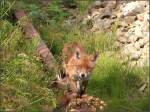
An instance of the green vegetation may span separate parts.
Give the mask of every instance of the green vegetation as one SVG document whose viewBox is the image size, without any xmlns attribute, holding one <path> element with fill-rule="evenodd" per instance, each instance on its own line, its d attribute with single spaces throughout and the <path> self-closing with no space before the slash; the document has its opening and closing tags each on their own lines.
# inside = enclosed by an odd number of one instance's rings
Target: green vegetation
<svg viewBox="0 0 150 112">
<path fill-rule="evenodd" d="M 21 29 L 18 25 L 14 26 L 9 22 L 7 21 L 1 21 L 1 36 L 3 40 L 1 40 L 1 57 L 0 59 L 1 63 L 0 67 L 1 77 L 1 101 L 3 102 L 1 105 L 1 111 L 3 111 L 6 109 L 17 109 L 14 111 L 23 111 L 32 110 L 34 111 L 35 109 L 39 111 L 40 109 L 39 107 L 43 105 L 51 105 L 55 106 L 56 104 L 56 100 L 54 94 L 52 90 L 47 88 L 50 79 L 52 78 L 53 74 L 49 72 L 45 69 L 45 67 L 41 61 L 37 56 L 36 58 L 35 49 L 36 51 L 37 40 L 34 41 L 30 43 L 28 39 L 28 41 L 24 39 L 23 40 L 23 35 Z"/>
<path fill-rule="evenodd" d="M 118 57 L 119 51 L 115 47 L 114 43 L 116 39 L 115 37 L 116 27 L 115 25 L 112 32 L 106 32 L 92 33 L 88 31 L 85 26 L 81 26 L 83 24 L 75 23 L 71 26 L 64 25 L 64 21 L 72 14 L 63 10 L 62 5 L 62 1 L 53 0 L 50 4 L 45 6 L 41 0 L 36 0 L 8 1 L 2 0 L 1 4 L 0 13 L 1 20 L 0 21 L 0 58 L 1 88 L 1 92 L 0 96 L 1 100 L 1 104 L 0 111 L 4 111 L 10 109 L 15 109 L 15 111 L 24 112 L 42 112 L 42 110 L 45 105 L 49 105 L 49 107 L 55 107 L 57 103 L 56 98 L 55 91 L 48 87 L 49 82 L 55 77 L 55 71 L 48 71 L 42 61 L 37 57 L 35 52 L 38 40 L 32 41 L 24 39 L 24 35 L 19 23 L 15 23 L 12 16 L 13 10 L 19 7 L 23 8 L 28 13 L 39 32 L 42 38 L 54 55 L 54 56 L 59 64 L 61 63 L 61 51 L 65 43 L 76 41 L 80 41 L 85 47 L 88 53 L 92 53 L 96 51 L 100 52 L 100 56 L 97 64 L 95 69 L 94 69 L 92 78 L 88 86 L 88 93 L 103 99 L 105 100 L 108 106 L 105 112 L 148 112 L 148 87 L 143 93 L 139 92 L 139 88 L 147 81 L 149 70 L 148 68 L 142 68 L 132 67 L 128 66 L 128 62 L 124 64 L 122 64 Z M 64 0 L 71 4 L 77 4 L 78 8 L 75 10 L 79 11 L 79 14 L 83 14 L 86 12 L 87 8 L 93 1 L 86 1 Z"/>
<path fill-rule="evenodd" d="M 148 68 L 146 69 L 142 68 L 138 68 L 134 67 L 132 68 L 127 65 L 122 65 L 118 60 L 115 55 L 102 54 L 93 73 L 93 75 L 92 79 L 89 84 L 88 88 L 88 92 L 93 95 L 96 96 L 97 96 L 107 101 L 108 103 L 108 107 L 106 111 L 107 112 L 111 112 L 113 111 L 118 112 L 122 111 L 129 112 L 133 112 L 133 110 L 136 112 L 146 112 L 148 109 L 148 91 L 145 91 L 145 92 L 141 94 L 138 90 L 142 84 L 142 83 L 146 82 L 146 80 L 148 72 Z"/>
</svg>

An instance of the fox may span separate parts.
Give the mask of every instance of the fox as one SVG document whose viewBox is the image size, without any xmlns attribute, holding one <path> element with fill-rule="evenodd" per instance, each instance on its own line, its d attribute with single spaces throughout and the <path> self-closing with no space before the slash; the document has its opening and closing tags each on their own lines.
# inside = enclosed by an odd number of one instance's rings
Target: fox
<svg viewBox="0 0 150 112">
<path fill-rule="evenodd" d="M 79 94 L 80 95 L 84 94 L 87 85 L 90 78 L 91 78 L 91 74 L 96 64 L 96 62 L 99 56 L 99 53 L 97 52 L 93 54 L 88 54 L 85 49 L 83 45 L 81 43 L 77 42 L 70 42 L 72 43 L 65 44 L 65 45 L 62 51 L 63 62 L 63 66 L 65 70 L 66 76 L 66 82 L 70 84 L 70 87 L 72 91 Z"/>
<path fill-rule="evenodd" d="M 65 107 L 69 103 L 71 99 L 76 97 L 80 97 L 85 93 L 86 89 L 87 86 L 90 79 L 91 78 L 93 69 L 94 69 L 100 53 L 96 52 L 92 54 L 88 54 L 86 51 L 84 46 L 79 42 L 71 42 L 66 44 L 65 44 L 63 49 L 62 50 L 62 59 L 63 63 L 62 64 L 65 71 L 64 72 L 57 75 L 57 79 L 55 81 L 55 87 L 57 87 L 61 89 L 67 89 L 69 84 L 69 89 L 67 93 L 66 92 L 63 98 L 62 96 L 62 100 L 60 104 L 62 106 L 60 107 Z"/>
<path fill-rule="evenodd" d="M 69 84 L 71 91 L 72 91 L 81 95 L 84 94 L 87 85 L 90 78 L 91 78 L 92 72 L 95 66 L 99 56 L 99 54 L 100 53 L 96 52 L 92 54 L 88 54 L 85 50 L 84 46 L 81 43 L 77 42 L 73 42 L 65 44 L 63 49 L 62 52 L 63 63 L 63 67 L 65 71 L 65 73 L 61 72 L 58 76 L 57 74 L 57 79 L 53 82 L 57 82 L 53 85 L 61 89 L 65 89 L 68 85 Z"/>
<path fill-rule="evenodd" d="M 69 86 L 70 90 L 81 95 L 84 94 L 87 85 L 90 78 L 91 78 L 92 72 L 96 64 L 97 60 L 99 56 L 99 53 L 97 52 L 90 54 L 86 53 L 84 46 L 81 43 L 77 42 L 72 42 L 70 43 L 65 44 L 63 50 L 62 48 L 62 53 L 63 67 L 65 71 L 64 74 L 62 71 L 61 73 L 57 75 L 57 79 L 53 82 L 56 82 L 52 85 L 55 86 L 61 89 L 66 89 L 69 84 Z"/>
</svg>

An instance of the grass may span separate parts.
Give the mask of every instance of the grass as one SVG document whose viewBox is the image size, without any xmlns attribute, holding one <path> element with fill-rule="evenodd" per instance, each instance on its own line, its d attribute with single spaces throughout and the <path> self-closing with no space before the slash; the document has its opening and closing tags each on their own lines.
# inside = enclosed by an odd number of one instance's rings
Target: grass
<svg viewBox="0 0 150 112">
<path fill-rule="evenodd" d="M 147 81 L 149 70 L 147 67 L 140 68 L 136 67 L 131 67 L 126 63 L 122 63 L 119 57 L 119 53 L 114 44 L 116 40 L 116 24 L 111 32 L 104 32 L 92 33 L 81 24 L 77 23 L 73 24 L 73 26 L 64 26 L 63 22 L 69 14 L 62 9 L 60 1 L 54 1 L 44 10 L 40 0 L 36 1 L 35 0 L 29 1 L 22 0 L 19 4 L 17 1 L 15 5 L 12 9 L 15 9 L 17 6 L 22 7 L 28 12 L 34 24 L 40 33 L 41 37 L 47 45 L 54 55 L 58 63 L 58 66 L 61 66 L 61 51 L 65 43 L 76 41 L 81 42 L 85 47 L 88 53 L 92 53 L 97 51 L 100 52 L 100 57 L 94 70 L 92 74 L 92 78 L 89 83 L 87 92 L 91 95 L 96 96 L 102 99 L 106 102 L 108 106 L 105 112 L 148 112 L 148 86 L 143 93 L 139 92 L 139 88 Z M 49 82 L 54 78 L 56 73 L 53 71 L 48 71 L 42 61 L 36 56 L 35 52 L 38 41 L 37 39 L 32 42 L 24 39 L 23 31 L 19 24 L 14 24 L 11 19 L 12 19 L 11 14 L 7 13 L 6 16 L 4 13 L 9 9 L 8 13 L 12 11 L 8 4 L 5 8 L 1 14 L 4 15 L 2 20 L 0 20 L 0 55 L 1 89 L 1 93 L 0 97 L 2 102 L 1 107 L 0 106 L 1 111 L 8 109 L 16 109 L 16 111 L 25 112 L 29 111 L 34 112 L 43 112 L 43 106 L 47 105 L 55 107 L 57 103 L 56 98 L 55 91 L 48 87 Z M 87 8 L 93 1 L 77 1 L 78 7 L 80 14 L 84 15 Z M 71 4 L 72 1 L 73 0 L 69 0 Z"/>
<path fill-rule="evenodd" d="M 139 112 L 147 112 L 149 107 L 148 106 L 148 91 L 145 91 L 145 93 L 141 94 L 138 90 L 143 82 L 148 78 L 148 67 L 146 71 L 145 69 L 139 68 L 134 67 L 132 68 L 127 65 L 122 65 L 116 57 L 115 55 L 109 55 L 104 53 L 101 56 L 94 71 L 93 70 L 93 75 L 91 80 L 88 86 L 88 93 L 95 96 L 99 97 L 103 99 L 107 102 L 108 106 L 106 112 L 114 112 L 112 111 L 118 112 L 122 111 L 129 112 L 134 112 L 132 111 Z"/>
<path fill-rule="evenodd" d="M 50 81 L 53 76 L 53 72 L 48 72 L 42 62 L 38 57 L 36 57 L 35 51 L 37 41 L 36 40 L 32 42 L 28 42 L 23 39 L 23 34 L 20 27 L 16 25 L 17 26 L 12 26 L 12 24 L 7 21 L 1 21 L 1 28 L 3 28 L 0 33 L 3 40 L 1 40 L 1 50 L 0 54 L 1 58 L 0 59 L 1 63 L 0 67 L 1 75 L 1 95 L 0 95 L 2 103 L 1 106 L 1 111 L 5 111 L 5 109 L 15 109 L 15 111 L 22 111 L 33 110 L 37 108 L 42 109 L 38 107 L 45 105 L 49 105 L 56 106 L 56 101 L 55 96 L 52 90 L 48 88 L 49 81 Z"/>
</svg>

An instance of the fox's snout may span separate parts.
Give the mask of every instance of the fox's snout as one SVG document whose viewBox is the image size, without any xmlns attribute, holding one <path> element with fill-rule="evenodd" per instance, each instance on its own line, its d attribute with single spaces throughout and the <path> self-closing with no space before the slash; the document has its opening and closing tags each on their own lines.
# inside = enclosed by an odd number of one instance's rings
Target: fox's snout
<svg viewBox="0 0 150 112">
<path fill-rule="evenodd" d="M 82 73 L 78 76 L 81 76 L 79 77 L 83 79 L 87 76 L 86 75 L 85 73 Z"/>
<path fill-rule="evenodd" d="M 84 73 L 80 73 L 79 75 L 79 79 L 83 81 L 86 80 L 88 81 L 90 78 L 90 74 Z"/>
</svg>

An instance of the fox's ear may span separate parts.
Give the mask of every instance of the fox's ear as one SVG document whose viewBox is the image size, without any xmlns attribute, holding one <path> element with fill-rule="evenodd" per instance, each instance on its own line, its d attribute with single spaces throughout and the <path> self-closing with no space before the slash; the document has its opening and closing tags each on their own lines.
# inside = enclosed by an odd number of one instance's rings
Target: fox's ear
<svg viewBox="0 0 150 112">
<path fill-rule="evenodd" d="M 97 51 L 96 53 L 90 56 L 90 60 L 93 62 L 96 62 L 99 56 L 99 53 Z"/>
</svg>

